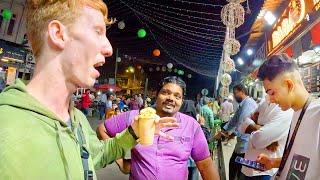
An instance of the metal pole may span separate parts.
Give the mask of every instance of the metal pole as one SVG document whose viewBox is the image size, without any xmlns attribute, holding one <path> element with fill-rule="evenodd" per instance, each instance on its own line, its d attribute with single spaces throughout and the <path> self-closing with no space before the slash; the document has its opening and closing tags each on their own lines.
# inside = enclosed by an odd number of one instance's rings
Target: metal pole
<svg viewBox="0 0 320 180">
<path fill-rule="evenodd" d="M 145 103 L 146 101 L 147 94 L 148 82 L 148 78 L 146 78 L 145 84 L 144 95 L 144 99 L 143 97 Z"/>
<path fill-rule="evenodd" d="M 116 82 L 117 82 L 116 78 L 117 80 L 117 74 L 118 66 L 117 62 L 118 56 L 118 47 L 116 50 L 115 66 L 115 72 L 114 79 L 115 77 L 114 81 L 116 86 L 117 85 Z"/>
</svg>

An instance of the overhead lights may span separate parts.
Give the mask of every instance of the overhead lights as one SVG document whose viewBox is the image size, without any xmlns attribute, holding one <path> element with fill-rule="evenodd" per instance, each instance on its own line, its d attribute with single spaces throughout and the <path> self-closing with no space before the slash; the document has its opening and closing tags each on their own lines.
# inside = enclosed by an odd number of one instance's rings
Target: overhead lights
<svg viewBox="0 0 320 180">
<path fill-rule="evenodd" d="M 247 55 L 251 56 L 253 54 L 253 50 L 252 49 L 248 49 L 247 51 Z"/>
<path fill-rule="evenodd" d="M 242 58 L 239 57 L 237 60 L 239 65 L 243 65 L 244 64 L 244 60 L 243 62 Z"/>
<path fill-rule="evenodd" d="M 272 12 L 268 11 L 267 11 L 264 17 L 264 18 L 270 26 L 271 25 L 276 21 L 276 18 Z"/>
<path fill-rule="evenodd" d="M 110 88 L 110 92 L 113 92 L 113 90 L 114 89 Z"/>
<path fill-rule="evenodd" d="M 316 46 L 313 48 L 316 53 L 320 53 L 320 45 Z"/>
</svg>

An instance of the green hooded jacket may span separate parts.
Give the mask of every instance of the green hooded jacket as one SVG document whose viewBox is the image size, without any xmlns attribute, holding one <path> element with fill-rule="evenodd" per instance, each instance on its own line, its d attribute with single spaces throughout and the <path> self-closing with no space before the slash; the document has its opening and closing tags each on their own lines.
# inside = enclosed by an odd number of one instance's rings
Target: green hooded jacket
<svg viewBox="0 0 320 180">
<path fill-rule="evenodd" d="M 26 87 L 21 80 L 17 80 L 15 84 L 5 89 L 0 95 L 0 179 L 7 180 L 18 180 L 22 179 L 27 180 L 51 180 L 49 179 L 62 180 L 66 179 L 73 180 L 84 179 L 84 174 L 81 156 L 80 155 L 80 147 L 77 136 L 77 129 L 82 127 L 83 134 L 85 138 L 86 144 L 85 145 L 90 154 L 88 162 L 90 170 L 94 171 L 104 167 L 119 158 L 124 156 L 126 152 L 136 145 L 136 142 L 130 133 L 126 130 L 119 134 L 115 138 L 105 141 L 98 140 L 96 134 L 90 126 L 86 118 L 78 109 L 71 107 L 69 111 L 70 113 L 72 127 L 70 128 L 52 112 L 33 97 L 26 92 Z M 96 179 L 95 171 L 94 173 L 94 179 Z"/>
</svg>

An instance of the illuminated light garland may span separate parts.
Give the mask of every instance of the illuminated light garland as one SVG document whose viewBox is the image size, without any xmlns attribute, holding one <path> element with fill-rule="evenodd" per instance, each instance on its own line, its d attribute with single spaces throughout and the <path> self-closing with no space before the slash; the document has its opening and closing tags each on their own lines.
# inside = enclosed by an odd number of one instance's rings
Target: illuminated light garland
<svg viewBox="0 0 320 180">
<path fill-rule="evenodd" d="M 219 22 L 221 22 L 220 20 L 216 20 L 212 18 L 208 19 L 210 18 L 205 18 L 194 16 L 187 15 L 173 12 L 171 11 L 160 11 L 165 14 L 169 14 L 169 13 L 174 15 L 177 16 L 182 16 L 187 17 L 191 19 L 195 19 L 203 21 Z M 130 6 L 128 2 L 123 2 L 123 0 L 122 1 L 123 3 L 129 7 L 131 8 L 129 9 L 135 9 L 132 6 L 136 7 L 137 6 L 131 5 Z M 153 9 L 155 11 L 160 10 L 158 9 Z M 150 10 L 150 8 L 152 9 L 152 7 L 148 7 Z M 140 8 L 142 8 L 141 6 Z"/>
<path fill-rule="evenodd" d="M 143 12 L 148 12 L 152 14 L 153 15 L 162 16 L 164 17 L 173 19 L 177 21 L 181 21 L 189 23 L 194 23 L 200 25 L 204 25 L 214 27 L 221 28 L 225 28 L 222 26 L 212 25 L 208 24 L 204 24 L 197 21 L 188 21 L 183 19 L 175 18 L 176 17 L 166 15 L 166 14 L 170 14 L 171 13 L 176 15 L 180 15 L 181 14 L 176 14 L 173 12 L 162 12 L 162 13 L 148 9 L 143 8 L 139 6 L 131 5 L 135 8 L 133 9 L 138 9 Z M 220 23 L 221 21 L 222 20 L 206 19 L 209 21 L 216 22 Z M 167 20 L 161 17 L 158 17 L 162 19 L 163 20 Z"/>
<path fill-rule="evenodd" d="M 205 6 L 218 7 L 224 7 L 222 5 L 218 5 L 210 4 L 202 3 L 189 1 L 179 0 L 173 0 L 175 1 L 185 3 L 199 5 Z"/>
<path fill-rule="evenodd" d="M 210 29 L 204 28 L 197 26 L 193 26 L 185 23 L 190 23 L 190 22 L 192 23 L 193 21 L 188 21 L 184 20 L 184 23 L 177 22 L 177 20 L 181 20 L 182 19 L 173 18 L 176 20 L 171 20 L 162 18 L 153 14 L 153 15 L 148 14 L 150 13 L 144 13 L 149 10 L 145 10 L 147 11 L 143 11 L 145 16 L 147 16 L 151 19 L 161 19 L 161 21 L 167 21 L 173 24 L 176 24 L 197 29 L 208 31 L 222 33 L 222 32 L 225 33 L 225 31 L 221 30 Z M 211 26 L 206 24 L 205 24 L 201 24 L 205 26 Z M 220 27 L 218 26 L 210 25 L 212 26 L 210 27 Z M 156 17 L 158 18 L 153 18 Z M 176 27 L 178 26 L 173 26 Z M 138 7 L 137 9 L 139 9 Z M 153 13 L 155 13 L 154 11 Z M 154 17 L 151 17 L 152 16 Z"/>
<path fill-rule="evenodd" d="M 222 68 L 224 72 L 229 73 L 235 70 L 235 64 L 233 60 L 228 56 L 227 55 L 222 63 Z"/>
<path fill-rule="evenodd" d="M 233 39 L 227 38 L 224 44 L 223 48 L 225 52 L 231 55 L 236 55 L 240 50 L 241 45 L 239 41 L 235 39 Z"/>
<path fill-rule="evenodd" d="M 228 73 L 224 73 L 221 78 L 221 84 L 226 87 L 228 87 L 232 82 L 232 78 L 231 77 Z"/>
<path fill-rule="evenodd" d="M 214 37 L 218 37 L 216 36 L 220 37 L 218 36 L 225 37 L 222 35 L 216 35 L 205 33 L 195 31 L 191 30 L 186 30 L 186 29 L 171 25 L 168 24 L 155 19 L 151 18 L 148 16 L 146 16 L 146 15 L 139 12 L 140 15 L 152 22 L 155 22 L 159 24 L 170 28 L 176 30 L 180 32 L 194 36 L 199 37 L 206 39 L 212 39 L 210 40 L 216 39 L 218 38 L 212 38 Z"/>
<path fill-rule="evenodd" d="M 210 13 L 198 11 L 190 10 L 186 9 L 182 9 L 168 6 L 160 4 L 155 3 L 142 0 L 136 0 L 136 2 L 142 1 L 140 2 L 143 2 L 139 4 L 142 6 L 147 6 L 148 8 L 155 9 L 154 7 L 160 7 L 162 8 L 175 10 L 182 11 L 189 13 L 195 13 L 208 15 L 212 16 L 213 15 L 220 16 L 220 14 L 214 13 Z M 158 10 L 161 8 L 157 9 Z"/>
<path fill-rule="evenodd" d="M 226 87 L 224 86 L 220 88 L 220 93 L 219 93 L 221 97 L 225 97 L 229 96 L 230 92 L 229 91 L 229 87 Z"/>
<path fill-rule="evenodd" d="M 180 38 L 182 40 L 197 44 L 202 45 L 200 44 L 205 45 L 212 45 L 212 41 L 206 40 L 209 42 L 198 40 L 200 39 L 196 39 L 190 38 L 186 36 L 184 36 L 180 34 L 174 33 L 176 32 L 168 31 L 167 29 L 163 29 L 165 32 L 170 34 L 175 37 Z M 161 28 L 159 27 L 163 28 L 160 26 L 156 25 L 156 27 Z M 223 40 L 219 40 L 219 42 L 223 42 Z"/>
<path fill-rule="evenodd" d="M 182 48 L 186 49 L 190 47 L 192 47 L 190 48 L 196 52 L 205 53 L 207 55 L 211 55 L 216 53 L 206 52 L 204 51 L 213 51 L 219 49 L 219 53 L 221 53 L 220 50 L 222 50 L 221 46 L 215 46 L 208 48 L 204 48 L 189 44 L 191 45 L 187 46 L 184 46 L 184 43 L 182 42 L 177 41 L 173 40 L 171 40 L 175 42 L 170 42 L 165 40 L 161 38 L 159 38 L 159 41 L 161 41 L 168 44 L 173 46 Z M 183 45 L 180 45 L 181 44 Z"/>
<path fill-rule="evenodd" d="M 169 50 L 174 51 L 175 54 L 179 54 L 183 56 L 197 56 L 198 60 L 200 57 L 200 59 L 204 59 L 213 58 L 221 57 L 221 54 L 220 56 L 217 52 L 217 54 L 209 55 L 202 55 L 201 53 L 191 52 L 183 51 L 185 50 L 181 49 L 174 47 L 175 48 L 171 47 L 166 49 L 171 49 Z"/>
<path fill-rule="evenodd" d="M 168 39 L 170 41 L 172 41 L 178 44 L 184 44 L 180 46 L 183 47 L 191 47 L 195 49 L 206 50 L 212 50 L 212 49 L 214 50 L 218 48 L 219 50 L 221 47 L 221 45 L 217 45 L 207 46 L 201 47 L 201 46 L 199 47 L 200 44 L 194 43 L 197 45 L 188 44 L 188 46 L 184 46 L 185 44 L 185 42 L 180 42 L 182 41 L 177 40 L 167 37 L 165 38 Z M 163 36 L 157 34 L 158 36 L 163 37 Z M 162 41 L 169 42 L 167 41 L 162 39 Z M 190 41 L 188 42 L 195 43 L 191 41 Z M 205 47 L 207 48 L 204 48 Z"/>
<path fill-rule="evenodd" d="M 226 0 L 226 1 L 234 3 L 242 3 L 248 0 Z"/>
<path fill-rule="evenodd" d="M 244 17 L 245 11 L 242 5 L 238 3 L 233 3 L 231 2 L 223 7 L 221 13 L 221 18 L 224 24 L 225 25 L 230 28 L 236 28 L 238 27 L 244 23 Z"/>
<path fill-rule="evenodd" d="M 193 71 L 206 76 L 211 77 L 215 77 L 216 74 L 212 72 L 216 72 L 217 71 L 213 71 L 216 66 L 213 65 L 209 66 L 202 67 L 201 65 L 197 64 L 197 66 L 191 62 L 187 61 L 184 59 L 177 57 L 173 56 L 161 43 L 157 41 L 153 32 L 149 26 L 148 23 L 143 22 L 138 15 L 139 13 L 122 0 L 119 0 L 127 6 L 134 12 L 138 19 L 140 21 L 148 28 L 151 36 L 152 37 L 154 38 L 159 46 L 172 60 L 176 62 L 176 64 L 183 66 Z M 150 23 L 151 24 L 157 27 L 163 27 L 156 25 L 158 24 Z M 198 67 L 205 68 L 200 70 L 199 68 L 195 68 Z M 175 33 L 173 33 L 171 34 L 177 35 L 179 35 Z M 163 30 L 166 31 L 166 29 Z"/>
</svg>

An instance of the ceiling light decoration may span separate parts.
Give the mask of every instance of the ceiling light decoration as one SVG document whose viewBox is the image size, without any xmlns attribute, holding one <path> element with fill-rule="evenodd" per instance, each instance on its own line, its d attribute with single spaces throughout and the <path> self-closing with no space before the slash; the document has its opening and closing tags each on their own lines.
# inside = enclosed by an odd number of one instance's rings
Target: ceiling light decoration
<svg viewBox="0 0 320 180">
<path fill-rule="evenodd" d="M 229 4 L 225 5 L 222 9 L 221 14 L 221 18 L 224 24 L 225 25 L 230 28 L 237 28 L 244 23 L 244 19 L 245 11 L 243 7 L 240 3 L 230 2 Z"/>
<path fill-rule="evenodd" d="M 253 50 L 252 49 L 248 49 L 247 51 L 247 55 L 251 56 L 253 54 Z"/>
<path fill-rule="evenodd" d="M 221 84 L 226 87 L 228 87 L 232 82 L 232 78 L 228 73 L 224 73 L 222 76 L 221 80 Z"/>
<path fill-rule="evenodd" d="M 226 53 L 230 55 L 236 55 L 240 50 L 241 45 L 239 41 L 235 39 L 231 38 L 227 38 L 225 42 L 223 47 Z"/>
<path fill-rule="evenodd" d="M 124 21 L 120 21 L 119 23 L 118 21 L 118 28 L 122 30 L 123 29 L 125 28 L 125 24 Z"/>
<path fill-rule="evenodd" d="M 237 60 L 239 65 L 243 65 L 244 63 L 243 59 L 239 57 Z"/>
<path fill-rule="evenodd" d="M 235 64 L 233 60 L 228 56 L 226 56 L 222 64 L 222 67 L 224 72 L 228 73 L 232 72 L 235 68 Z"/>
<path fill-rule="evenodd" d="M 267 11 L 264 16 L 264 18 L 270 26 L 271 25 L 276 21 L 276 18 L 272 12 L 268 11 Z"/>
<path fill-rule="evenodd" d="M 230 93 L 229 91 L 229 87 L 222 86 L 220 89 L 220 92 L 219 93 L 221 97 L 228 97 Z"/>
</svg>

